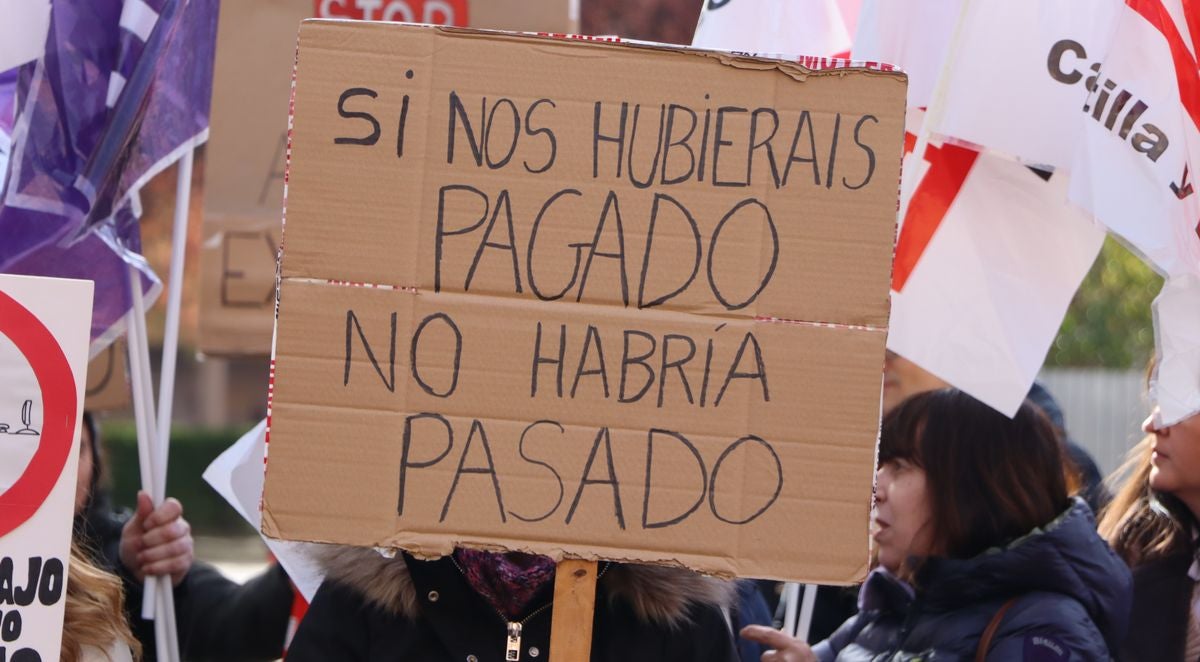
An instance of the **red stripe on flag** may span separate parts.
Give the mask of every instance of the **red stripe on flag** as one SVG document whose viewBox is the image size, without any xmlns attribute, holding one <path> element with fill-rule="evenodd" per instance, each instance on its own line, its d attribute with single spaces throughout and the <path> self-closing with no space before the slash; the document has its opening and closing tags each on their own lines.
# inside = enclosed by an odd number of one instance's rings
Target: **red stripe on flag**
<svg viewBox="0 0 1200 662">
<path fill-rule="evenodd" d="M 1198 54 L 1197 46 L 1200 45 L 1200 1 L 1194 0 L 1181 0 L 1184 17 L 1191 38 L 1192 52 L 1194 56 Z"/>
<path fill-rule="evenodd" d="M 892 290 L 901 292 L 934 234 L 942 222 L 966 179 L 979 153 L 971 149 L 950 144 L 945 144 L 938 148 L 927 146 L 924 159 L 929 162 L 929 169 L 915 191 L 908 207 L 896 249 L 893 271 Z M 906 134 L 906 149 L 909 142 Z"/>
<path fill-rule="evenodd" d="M 1196 60 L 1188 49 L 1182 35 L 1160 0 L 1126 0 L 1126 4 L 1140 15 L 1161 33 L 1167 41 L 1173 60 L 1181 101 L 1196 127 L 1200 130 L 1200 74 Z M 1194 41 L 1198 37 L 1200 18 L 1196 6 L 1189 0 L 1184 6 L 1185 17 Z"/>
</svg>

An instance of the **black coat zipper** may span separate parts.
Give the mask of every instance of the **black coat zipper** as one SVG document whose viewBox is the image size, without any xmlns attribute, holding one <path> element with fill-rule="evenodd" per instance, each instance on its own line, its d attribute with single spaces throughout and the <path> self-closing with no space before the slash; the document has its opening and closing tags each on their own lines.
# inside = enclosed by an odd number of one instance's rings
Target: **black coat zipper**
<svg viewBox="0 0 1200 662">
<path fill-rule="evenodd" d="M 553 599 L 533 611 L 519 621 L 511 621 L 497 608 L 489 602 L 489 606 L 492 606 L 493 610 L 504 624 L 506 629 L 505 662 L 518 662 L 520 658 L 522 632 L 526 623 L 549 609 L 553 603 Z M 466 580 L 467 575 L 452 554 L 450 558 L 454 566 Z M 606 563 L 597 575 L 597 581 L 605 574 L 612 563 Z"/>
</svg>

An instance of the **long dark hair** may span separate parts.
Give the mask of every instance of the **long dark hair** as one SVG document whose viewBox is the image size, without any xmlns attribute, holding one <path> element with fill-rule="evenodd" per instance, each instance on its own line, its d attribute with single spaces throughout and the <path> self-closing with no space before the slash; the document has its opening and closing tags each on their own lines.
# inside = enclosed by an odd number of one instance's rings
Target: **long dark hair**
<svg viewBox="0 0 1200 662">
<path fill-rule="evenodd" d="M 90 411 L 84 410 L 82 417 L 82 427 L 91 440 L 92 473 L 89 479 L 89 494 L 82 511 L 75 516 L 73 527 L 75 539 L 92 560 L 100 561 L 103 548 L 105 541 L 120 539 L 120 524 L 113 516 L 107 488 L 105 484 L 104 453 L 99 425 Z"/>
<path fill-rule="evenodd" d="M 1043 412 L 1027 400 L 1011 419 L 957 389 L 950 388 L 918 394 L 900 404 L 887 415 L 882 424 L 879 460 L 881 464 L 904 459 L 925 470 L 926 494 L 931 510 L 931 539 L 936 555 L 954 558 L 971 558 L 992 547 L 1001 546 L 1051 521 L 1070 505 L 1063 442 Z"/>
<path fill-rule="evenodd" d="M 107 507 L 107 492 L 103 490 L 104 468 L 104 454 L 101 443 L 99 426 L 93 414 L 89 410 L 84 410 L 81 419 L 81 433 L 86 434 L 90 442 L 91 475 L 89 477 L 89 494 L 84 509 L 85 513 L 91 511 L 96 505 Z"/>
</svg>

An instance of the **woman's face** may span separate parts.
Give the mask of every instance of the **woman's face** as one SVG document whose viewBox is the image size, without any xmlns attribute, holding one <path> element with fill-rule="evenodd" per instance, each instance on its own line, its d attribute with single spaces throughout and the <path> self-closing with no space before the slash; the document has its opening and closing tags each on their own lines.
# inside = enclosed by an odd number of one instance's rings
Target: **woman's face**
<svg viewBox="0 0 1200 662">
<path fill-rule="evenodd" d="M 881 465 L 877 473 L 875 527 L 874 538 L 877 545 L 879 562 L 892 573 L 899 572 L 904 562 L 911 556 L 924 557 L 931 553 L 930 528 L 931 513 L 926 492 L 926 475 L 924 470 L 906 460 L 894 460 Z"/>
<path fill-rule="evenodd" d="M 1145 431 L 1154 435 L 1151 460 L 1150 486 L 1156 490 L 1172 494 L 1187 504 L 1195 512 L 1200 503 L 1200 414 L 1195 414 L 1171 426 L 1158 426 L 1153 423 L 1158 413 L 1157 407 L 1142 427 Z"/>
</svg>

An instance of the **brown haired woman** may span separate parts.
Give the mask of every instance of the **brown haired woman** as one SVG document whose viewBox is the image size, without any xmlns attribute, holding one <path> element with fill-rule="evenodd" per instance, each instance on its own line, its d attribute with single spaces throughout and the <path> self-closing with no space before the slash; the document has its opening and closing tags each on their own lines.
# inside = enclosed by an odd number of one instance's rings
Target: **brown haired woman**
<svg viewBox="0 0 1200 662">
<path fill-rule="evenodd" d="M 1117 474 L 1125 473 L 1126 480 L 1101 520 L 1100 532 L 1133 569 L 1134 582 L 1133 611 L 1129 637 L 1122 650 L 1125 659 L 1173 662 L 1187 660 L 1193 662 L 1200 659 L 1200 596 L 1196 582 L 1200 581 L 1200 547 L 1197 542 L 1200 513 L 1200 412 L 1170 426 L 1155 424 L 1158 414 L 1155 410 L 1142 427 L 1149 435 L 1130 453 L 1130 458 Z"/>
<path fill-rule="evenodd" d="M 128 662 L 140 656 L 140 646 L 132 634 L 124 615 L 122 583 L 117 577 L 94 566 L 73 543 L 69 565 L 61 655 L 61 662 Z"/>
<path fill-rule="evenodd" d="M 1082 499 L 1069 497 L 1061 441 L 1043 413 L 1027 401 L 1011 419 L 953 388 L 915 395 L 891 411 L 882 424 L 876 491 L 875 538 L 880 567 L 870 574 L 859 596 L 860 611 L 828 639 L 812 648 L 772 630 L 749 627 L 742 634 L 777 648 L 762 659 L 840 661 L 885 659 L 1024 660 L 1109 660 L 1122 639 L 1128 618 L 1131 580 L 1129 570 L 1096 533 L 1092 512 Z"/>
</svg>

